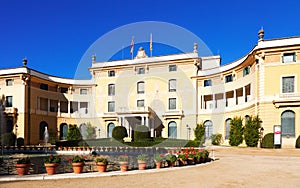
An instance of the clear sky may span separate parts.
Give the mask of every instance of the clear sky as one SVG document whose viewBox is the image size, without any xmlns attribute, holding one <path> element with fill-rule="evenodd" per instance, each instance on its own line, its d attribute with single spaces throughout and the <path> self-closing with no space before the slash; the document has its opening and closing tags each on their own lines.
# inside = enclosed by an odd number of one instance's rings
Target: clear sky
<svg viewBox="0 0 300 188">
<path fill-rule="evenodd" d="M 222 64 L 229 63 L 240 58 L 253 48 L 257 41 L 257 32 L 263 26 L 265 33 L 265 39 L 277 38 L 293 36 L 300 36 L 300 1 L 296 0 L 253 0 L 249 1 L 237 0 L 210 0 L 127 0 L 23 0 L 0 0 L 0 68 L 9 68 L 22 66 L 22 60 L 25 56 L 28 60 L 28 66 L 42 72 L 57 76 L 72 78 L 83 55 L 86 51 L 99 37 L 112 30 L 127 24 L 144 21 L 159 21 L 172 23 L 187 29 L 202 39 L 214 54 L 221 54 Z M 131 39 L 127 40 L 129 47 Z M 124 53 L 129 54 L 128 48 Z"/>
</svg>

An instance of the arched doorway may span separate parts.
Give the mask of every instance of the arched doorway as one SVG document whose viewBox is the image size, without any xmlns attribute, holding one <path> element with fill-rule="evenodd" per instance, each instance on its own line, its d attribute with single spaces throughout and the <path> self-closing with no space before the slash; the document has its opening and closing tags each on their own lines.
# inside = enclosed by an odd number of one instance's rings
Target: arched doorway
<svg viewBox="0 0 300 188">
<path fill-rule="evenodd" d="M 112 137 L 112 132 L 115 126 L 115 124 L 113 123 L 109 123 L 107 126 L 107 137 L 110 138 Z"/>
<path fill-rule="evenodd" d="M 177 138 L 177 126 L 176 122 L 172 121 L 170 123 L 169 121 L 168 128 L 168 137 L 171 138 Z"/>
<path fill-rule="evenodd" d="M 79 127 L 79 131 L 80 131 L 82 138 L 83 139 L 87 139 L 87 127 L 85 123 L 82 123 Z"/>
<path fill-rule="evenodd" d="M 39 128 L 40 132 L 39 133 L 39 140 L 44 140 L 45 128 L 46 127 L 48 127 L 48 123 L 44 121 L 40 122 Z"/>
<path fill-rule="evenodd" d="M 295 135 L 295 112 L 291 110 L 285 110 L 281 115 L 281 120 L 282 136 L 285 137 L 294 137 Z"/>
<path fill-rule="evenodd" d="M 205 140 L 208 139 L 210 139 L 213 131 L 213 124 L 211 120 L 208 120 L 204 122 L 205 134 Z"/>
<path fill-rule="evenodd" d="M 66 140 L 68 131 L 68 125 L 66 123 L 62 123 L 61 125 L 60 123 L 60 139 L 62 140 Z"/>
<path fill-rule="evenodd" d="M 229 119 L 226 119 L 225 124 L 225 139 L 229 139 L 230 131 L 230 124 L 232 119 L 231 118 L 227 118 Z"/>
</svg>

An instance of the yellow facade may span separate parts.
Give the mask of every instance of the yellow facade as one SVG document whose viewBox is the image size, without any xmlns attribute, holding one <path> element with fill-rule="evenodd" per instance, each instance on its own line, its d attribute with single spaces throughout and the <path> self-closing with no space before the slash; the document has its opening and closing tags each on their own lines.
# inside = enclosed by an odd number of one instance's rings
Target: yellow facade
<svg viewBox="0 0 300 188">
<path fill-rule="evenodd" d="M 149 57 L 141 47 L 136 57 L 131 60 L 126 60 L 103 62 L 95 62 L 95 56 L 90 69 L 93 79 L 80 81 L 50 76 L 30 69 L 25 66 L 21 68 L 0 70 L 0 93 L 5 101 L 5 96 L 13 96 L 13 106 L 4 108 L 6 113 L 13 117 L 13 110 L 18 108 L 18 118 L 14 125 L 18 125 L 17 136 L 25 139 L 25 143 L 30 144 L 43 143 L 41 126 L 48 126 L 49 131 L 61 139 L 65 139 L 65 132 L 68 124 L 85 125 L 90 122 L 97 129 L 97 138 L 111 137 L 112 128 L 116 126 L 126 126 L 129 137 L 133 137 L 133 130 L 138 125 L 145 125 L 149 128 L 152 137 L 173 137 L 183 139 L 194 139 L 193 130 L 198 123 L 205 123 L 206 137 L 219 133 L 223 136 L 224 144 L 228 144 L 229 120 L 239 115 L 245 120 L 247 116 L 258 115 L 262 120 L 262 125 L 265 134 L 273 131 L 273 125 L 282 125 L 282 141 L 283 147 L 293 147 L 296 139 L 300 134 L 300 121 L 298 117 L 300 113 L 300 37 L 266 40 L 261 37 L 259 41 L 250 52 L 240 59 L 231 63 L 221 66 L 219 56 L 200 57 L 195 49 L 190 53 L 153 57 Z M 13 80 L 13 86 L 6 86 L 8 78 Z M 47 84 L 47 89 L 43 88 Z"/>
</svg>

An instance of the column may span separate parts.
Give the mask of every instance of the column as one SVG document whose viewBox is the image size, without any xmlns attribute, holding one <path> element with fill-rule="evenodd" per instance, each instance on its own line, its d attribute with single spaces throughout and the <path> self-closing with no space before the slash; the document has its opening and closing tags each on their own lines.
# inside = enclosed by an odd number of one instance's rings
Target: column
<svg viewBox="0 0 300 188">
<path fill-rule="evenodd" d="M 145 123 L 146 127 L 149 127 L 149 120 L 147 115 L 145 118 Z"/>
<path fill-rule="evenodd" d="M 204 97 L 205 96 L 201 95 L 201 109 L 204 109 Z"/>
<path fill-rule="evenodd" d="M 234 88 L 233 92 L 234 92 L 233 96 L 234 100 L 234 105 L 236 105 L 237 98 L 236 97 L 236 90 Z"/>
<path fill-rule="evenodd" d="M 68 101 L 68 115 L 70 115 L 70 110 L 71 104 L 70 106 L 70 101 Z"/>
<path fill-rule="evenodd" d="M 245 87 L 243 87 L 243 94 L 244 102 L 247 102 L 247 97 L 245 93 Z"/>
<path fill-rule="evenodd" d="M 119 126 L 122 126 L 122 122 L 121 124 L 122 120 L 122 117 L 119 116 L 118 118 L 118 122 Z"/>
<path fill-rule="evenodd" d="M 57 113 L 58 111 L 58 116 L 61 116 L 60 107 L 60 100 L 58 100 L 58 106 Z"/>
<path fill-rule="evenodd" d="M 213 92 L 212 97 L 212 102 L 213 106 L 212 109 L 214 109 L 216 105 L 215 102 L 215 96 Z"/>
<path fill-rule="evenodd" d="M 141 116 L 141 125 L 145 125 L 144 118 L 144 116 Z"/>
<path fill-rule="evenodd" d="M 50 110 L 50 99 L 48 99 L 48 101 L 47 112 L 51 111 Z"/>
</svg>

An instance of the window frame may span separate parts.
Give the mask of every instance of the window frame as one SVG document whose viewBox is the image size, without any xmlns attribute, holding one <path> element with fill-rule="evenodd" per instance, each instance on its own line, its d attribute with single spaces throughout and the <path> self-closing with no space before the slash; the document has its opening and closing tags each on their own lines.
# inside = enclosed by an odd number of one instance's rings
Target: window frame
<svg viewBox="0 0 300 188">
<path fill-rule="evenodd" d="M 13 86 L 14 84 L 14 79 L 6 79 L 5 82 L 6 82 L 6 86 Z M 10 83 L 10 84 L 9 85 L 9 83 Z"/>
<path fill-rule="evenodd" d="M 5 103 L 5 107 L 13 107 L 13 96 L 6 96 L 5 99 L 6 100 Z M 9 101 L 9 99 L 10 99 L 10 100 Z"/>
<path fill-rule="evenodd" d="M 168 84 L 169 92 L 176 92 L 177 90 L 177 79 L 169 79 Z M 173 84 L 171 83 L 174 82 Z"/>
<path fill-rule="evenodd" d="M 225 83 L 228 83 L 233 82 L 233 75 L 231 74 L 227 75 L 225 77 Z M 230 80 L 227 78 L 232 78 Z"/>
<path fill-rule="evenodd" d="M 48 91 L 49 87 L 48 84 L 40 83 L 40 89 Z"/>
<path fill-rule="evenodd" d="M 244 68 L 243 71 L 243 77 L 244 77 L 250 74 L 251 70 L 250 66 L 248 66 Z"/>
<path fill-rule="evenodd" d="M 206 87 L 212 86 L 212 80 L 210 79 L 205 79 L 207 80 L 203 80 L 203 86 Z M 209 84 L 208 85 L 206 84 L 208 81 Z"/>
<path fill-rule="evenodd" d="M 140 81 L 138 82 L 137 83 L 137 94 L 144 94 L 145 92 L 145 82 L 144 81 Z M 143 84 L 143 88 L 141 88 L 141 85 L 139 84 Z M 142 90 L 140 89 L 144 89 Z"/>
<path fill-rule="evenodd" d="M 138 67 L 137 70 L 137 74 L 145 74 L 145 68 L 143 67 Z"/>
<path fill-rule="evenodd" d="M 108 96 L 115 96 L 115 84 L 111 83 L 113 84 L 108 84 Z"/>
<path fill-rule="evenodd" d="M 168 109 L 171 110 L 176 110 L 177 108 L 177 98 L 169 98 L 168 101 Z M 175 104 L 171 105 L 171 103 L 173 100 Z"/>
<path fill-rule="evenodd" d="M 108 103 L 108 106 L 107 111 L 110 112 L 115 112 L 115 101 L 108 101 L 107 105 Z M 110 104 L 113 104 L 113 109 L 111 109 L 112 105 L 111 107 Z"/>
<path fill-rule="evenodd" d="M 169 65 L 169 72 L 173 72 L 177 71 L 177 65 L 172 64 L 174 65 Z"/>
<path fill-rule="evenodd" d="M 87 95 L 88 93 L 88 89 L 86 88 L 80 88 L 80 95 Z M 86 93 L 82 92 L 85 91 L 86 91 Z"/>
<path fill-rule="evenodd" d="M 114 71 L 116 70 L 108 70 L 108 77 L 115 77 L 116 72 Z"/>
<path fill-rule="evenodd" d="M 138 99 L 137 102 L 137 107 L 145 107 L 145 100 L 143 99 Z M 139 102 L 142 102 L 142 106 L 139 105 Z"/>
<path fill-rule="evenodd" d="M 289 63 L 296 62 L 296 58 L 297 60 L 296 55 L 297 57 L 296 52 L 286 52 L 288 53 L 283 53 L 282 58 L 282 63 Z M 285 61 L 285 57 L 290 57 L 291 55 L 292 57 L 292 61 Z M 286 58 L 288 59 L 290 58 Z"/>
<path fill-rule="evenodd" d="M 280 90 L 281 94 L 291 94 L 296 92 L 297 90 L 297 76 L 295 75 L 281 75 L 280 80 Z M 284 90 L 284 84 L 283 86 L 284 82 L 284 78 L 288 78 L 291 77 L 289 78 L 293 77 L 294 80 L 293 87 L 294 85 L 293 92 L 286 92 L 282 91 Z"/>
</svg>

